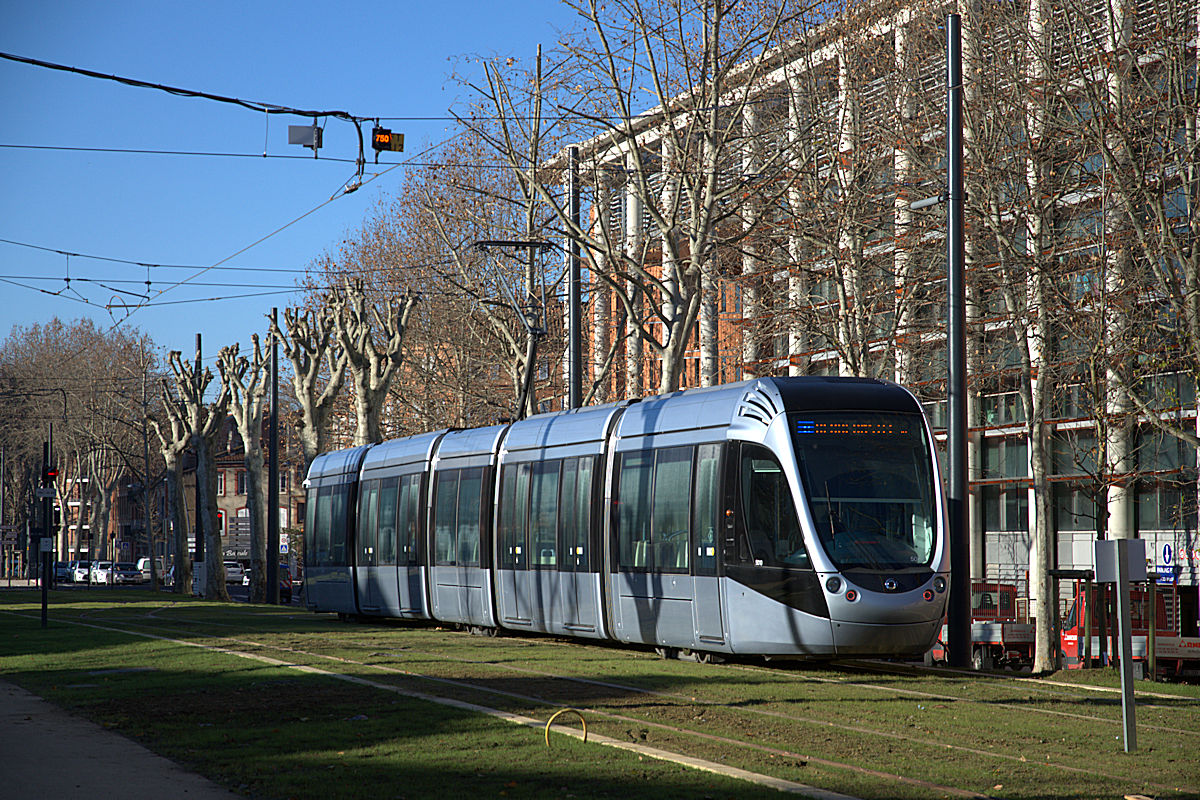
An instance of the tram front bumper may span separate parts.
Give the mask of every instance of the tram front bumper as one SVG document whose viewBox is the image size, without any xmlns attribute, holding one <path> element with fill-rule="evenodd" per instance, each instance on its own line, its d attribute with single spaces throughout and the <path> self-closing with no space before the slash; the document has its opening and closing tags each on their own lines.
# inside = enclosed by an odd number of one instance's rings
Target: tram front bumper
<svg viewBox="0 0 1200 800">
<path fill-rule="evenodd" d="M 839 657 L 855 656 L 888 657 L 921 656 L 930 649 L 936 640 L 943 620 L 938 619 L 913 623 L 868 623 L 831 620 L 835 654 Z"/>
</svg>

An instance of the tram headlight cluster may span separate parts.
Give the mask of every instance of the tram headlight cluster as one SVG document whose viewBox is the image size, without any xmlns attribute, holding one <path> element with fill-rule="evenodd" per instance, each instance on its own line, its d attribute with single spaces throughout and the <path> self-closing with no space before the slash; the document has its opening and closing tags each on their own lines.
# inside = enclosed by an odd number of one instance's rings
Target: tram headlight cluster
<svg viewBox="0 0 1200 800">
<path fill-rule="evenodd" d="M 933 583 L 935 591 L 940 594 L 945 592 L 947 587 L 947 580 L 942 576 L 936 576 Z"/>
<path fill-rule="evenodd" d="M 825 583 L 826 589 L 832 594 L 836 594 L 840 592 L 842 583 L 840 578 L 836 576 L 830 576 Z"/>
</svg>

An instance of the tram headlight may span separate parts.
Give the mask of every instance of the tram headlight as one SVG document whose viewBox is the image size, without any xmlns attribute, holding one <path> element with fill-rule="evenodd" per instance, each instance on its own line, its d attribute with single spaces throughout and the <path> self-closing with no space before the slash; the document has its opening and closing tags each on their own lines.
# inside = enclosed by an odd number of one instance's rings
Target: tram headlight
<svg viewBox="0 0 1200 800">
<path fill-rule="evenodd" d="M 845 597 L 847 601 L 852 602 L 856 601 L 858 597 L 858 591 L 851 589 L 846 592 Z"/>
<path fill-rule="evenodd" d="M 933 585 L 936 592 L 941 593 L 945 592 L 947 585 L 945 578 L 941 576 L 937 576 L 934 580 Z"/>
<path fill-rule="evenodd" d="M 833 594 L 837 594 L 841 588 L 841 579 L 836 576 L 832 576 L 827 579 L 825 584 L 827 591 Z"/>
</svg>

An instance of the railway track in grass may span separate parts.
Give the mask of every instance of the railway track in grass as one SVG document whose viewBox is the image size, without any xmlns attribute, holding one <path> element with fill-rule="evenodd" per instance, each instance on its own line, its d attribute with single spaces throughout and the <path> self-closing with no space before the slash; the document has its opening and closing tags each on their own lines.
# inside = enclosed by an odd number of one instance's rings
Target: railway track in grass
<svg viewBox="0 0 1200 800">
<path fill-rule="evenodd" d="M 1193 701 L 1154 700 L 1141 727 L 1143 746 L 1161 752 L 1170 768 L 1148 780 L 1143 770 L 1116 757 L 1096 760 L 1096 753 L 1119 752 L 1119 709 L 1084 690 L 958 675 L 875 673 L 872 681 L 853 665 L 783 668 L 735 662 L 717 666 L 660 660 L 644 652 L 541 638 L 482 639 L 428 627 L 327 625 L 323 635 L 281 632 L 278 625 L 255 631 L 241 621 L 204 622 L 162 608 L 137 617 L 106 614 L 91 621 L 149 635 L 175 637 L 240 654 L 260 656 L 399 686 L 418 686 L 423 693 L 545 720 L 564 707 L 580 708 L 593 728 L 616 741 L 624 740 L 796 779 L 800 773 L 817 785 L 858 788 L 860 796 L 950 796 L 1045 797 L 1046 785 L 1070 784 L 1069 797 L 1120 792 L 1186 796 L 1198 792 L 1188 770 L 1200 725 L 1200 710 Z"/>
</svg>

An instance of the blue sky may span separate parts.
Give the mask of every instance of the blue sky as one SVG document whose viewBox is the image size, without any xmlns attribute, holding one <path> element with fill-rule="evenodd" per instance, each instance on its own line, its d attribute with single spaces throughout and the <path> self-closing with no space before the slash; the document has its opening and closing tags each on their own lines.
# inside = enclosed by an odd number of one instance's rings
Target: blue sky
<svg viewBox="0 0 1200 800">
<path fill-rule="evenodd" d="M 277 287 L 292 285 L 300 273 L 252 269 L 299 270 L 357 228 L 381 197 L 396 190 L 404 166 L 319 209 L 353 174 L 358 145 L 352 124 L 329 119 L 320 161 L 304 148 L 287 144 L 287 125 L 306 124 L 302 118 L 258 113 L 233 106 L 0 60 L 0 259 L 0 338 L 7 338 L 14 325 L 88 317 L 109 328 L 128 312 L 105 305 L 137 302 L 121 292 L 156 293 L 219 261 L 242 270 L 211 270 L 154 298 L 125 322 L 148 332 L 159 346 L 192 354 L 197 333 L 202 333 L 206 356 L 265 329 L 265 314 L 298 301 Z M 508 56 L 529 61 L 539 43 L 548 48 L 578 19 L 555 0 L 464 1 L 367 3 L 261 2 L 27 2 L 0 0 L 0 52 L 166 85 L 301 109 L 345 111 L 363 117 L 407 117 L 383 124 L 406 134 L 405 153 L 381 155 L 379 167 L 411 158 L 451 134 L 446 109 L 467 97 L 451 73 L 477 74 L 477 57 Z M 254 158 L 163 155 L 43 149 L 28 146 L 255 154 Z M 63 255 L 37 248 L 159 265 L 187 265 L 198 269 L 163 269 Z M 265 146 L 270 156 L 310 156 L 304 159 L 260 158 Z"/>
</svg>

